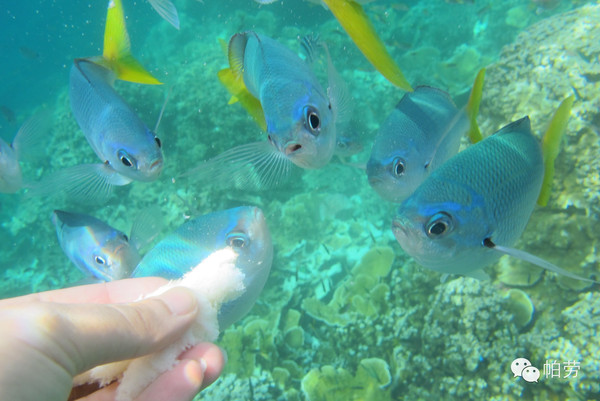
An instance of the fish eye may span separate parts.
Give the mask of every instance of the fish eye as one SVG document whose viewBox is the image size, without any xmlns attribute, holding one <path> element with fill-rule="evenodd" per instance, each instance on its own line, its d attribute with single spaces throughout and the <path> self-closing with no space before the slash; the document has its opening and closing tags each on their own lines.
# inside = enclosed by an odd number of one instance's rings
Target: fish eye
<svg viewBox="0 0 600 401">
<path fill-rule="evenodd" d="M 393 161 L 393 172 L 396 177 L 400 177 L 400 176 L 404 175 L 405 169 L 405 165 L 404 161 L 400 158 L 395 158 Z"/>
<path fill-rule="evenodd" d="M 96 264 L 100 265 L 104 265 L 106 264 L 106 260 L 103 257 L 99 256 L 95 256 L 94 259 L 96 263 Z"/>
<path fill-rule="evenodd" d="M 246 247 L 249 243 L 249 239 L 248 238 L 245 234 L 241 233 L 232 233 L 227 236 L 226 241 L 227 245 L 232 247 L 235 248 L 242 248 Z"/>
<path fill-rule="evenodd" d="M 440 212 L 432 216 L 428 222 L 425 227 L 427 236 L 433 239 L 438 238 L 450 232 L 453 228 L 452 217 L 448 214 L 444 212 Z"/>
<path fill-rule="evenodd" d="M 128 155 L 126 151 L 122 150 L 119 150 L 117 155 L 122 164 L 127 167 L 132 167 L 134 163 L 133 164 L 133 159 Z"/>
<path fill-rule="evenodd" d="M 160 139 L 156 136 L 155 135 L 154 139 L 159 149 L 160 148 L 162 147 L 162 143 Z"/>
<path fill-rule="evenodd" d="M 314 134 L 318 133 L 320 129 L 320 119 L 316 109 L 308 105 L 305 109 L 305 124 L 310 131 Z"/>
</svg>

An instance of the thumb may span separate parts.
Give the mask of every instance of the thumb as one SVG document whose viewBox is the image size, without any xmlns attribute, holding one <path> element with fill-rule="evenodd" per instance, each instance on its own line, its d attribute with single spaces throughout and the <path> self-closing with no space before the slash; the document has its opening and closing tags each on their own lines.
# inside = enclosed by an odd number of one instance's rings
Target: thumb
<svg viewBox="0 0 600 401">
<path fill-rule="evenodd" d="M 17 319 L 26 319 L 36 328 L 23 330 L 19 334 L 20 338 L 46 357 L 49 362 L 59 365 L 73 376 L 101 364 L 134 358 L 158 351 L 179 338 L 191 325 L 197 313 L 198 307 L 196 299 L 192 292 L 182 287 L 176 287 L 159 296 L 128 304 L 73 304 L 39 303 L 30 312 L 31 306 L 23 305 L 14 309 L 23 309 Z"/>
</svg>

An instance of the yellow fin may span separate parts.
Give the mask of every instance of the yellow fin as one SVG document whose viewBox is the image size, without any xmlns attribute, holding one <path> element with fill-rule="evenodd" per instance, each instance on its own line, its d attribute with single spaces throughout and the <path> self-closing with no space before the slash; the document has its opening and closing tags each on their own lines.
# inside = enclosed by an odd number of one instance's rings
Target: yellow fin
<svg viewBox="0 0 600 401">
<path fill-rule="evenodd" d="M 250 115 L 260 127 L 264 131 L 266 131 L 266 122 L 260 101 L 249 92 L 245 86 L 242 75 L 236 74 L 232 68 L 226 68 L 218 71 L 218 77 L 220 81 L 232 96 L 229 101 L 229 104 L 239 101 L 242 106 Z"/>
<path fill-rule="evenodd" d="M 542 149 L 544 161 L 544 176 L 542 185 L 538 199 L 537 204 L 541 206 L 546 206 L 550 197 L 554 173 L 554 163 L 559 151 L 561 139 L 566 130 L 572 107 L 575 97 L 572 95 L 562 101 L 551 120 L 548 128 L 542 140 Z"/>
<path fill-rule="evenodd" d="M 228 45 L 226 41 L 222 38 L 219 37 L 218 40 L 222 53 L 226 56 L 228 56 Z"/>
<path fill-rule="evenodd" d="M 352 0 L 323 0 L 335 17 L 363 54 L 372 65 L 389 81 L 396 86 L 404 90 L 409 91 L 413 90 L 398 66 L 387 51 L 383 43 L 377 34 L 360 4 Z"/>
<path fill-rule="evenodd" d="M 121 0 L 109 0 L 104 38 L 103 60 L 100 64 L 108 68 L 114 72 L 117 79 L 146 84 L 162 84 L 146 70 L 132 55 L 130 49 L 130 41 L 126 30 L 125 19 Z"/>
<path fill-rule="evenodd" d="M 469 138 L 472 144 L 482 141 L 483 137 L 477 123 L 477 116 L 479 112 L 480 103 L 482 98 L 482 94 L 486 69 L 482 68 L 478 73 L 475 79 L 469 98 L 466 108 L 470 123 Z"/>
</svg>

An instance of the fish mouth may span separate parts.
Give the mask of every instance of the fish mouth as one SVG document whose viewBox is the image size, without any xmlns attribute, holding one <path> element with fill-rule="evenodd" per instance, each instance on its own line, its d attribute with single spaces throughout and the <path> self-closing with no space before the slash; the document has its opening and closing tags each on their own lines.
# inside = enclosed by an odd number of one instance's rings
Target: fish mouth
<svg viewBox="0 0 600 401">
<path fill-rule="evenodd" d="M 288 156 L 292 154 L 297 152 L 302 149 L 302 145 L 301 145 L 297 143 L 287 143 L 284 150 L 285 155 Z"/>
<path fill-rule="evenodd" d="M 392 222 L 392 230 L 397 239 L 399 235 L 405 237 L 407 236 L 407 231 L 405 227 L 402 223 L 402 220 L 398 218 L 394 218 Z"/>
<path fill-rule="evenodd" d="M 162 169 L 163 164 L 163 160 L 161 159 L 156 159 L 150 166 L 150 170 L 158 170 Z"/>
<path fill-rule="evenodd" d="M 382 183 L 383 183 L 383 181 L 380 177 L 374 176 L 368 178 L 368 183 L 372 186 L 376 186 Z"/>
</svg>

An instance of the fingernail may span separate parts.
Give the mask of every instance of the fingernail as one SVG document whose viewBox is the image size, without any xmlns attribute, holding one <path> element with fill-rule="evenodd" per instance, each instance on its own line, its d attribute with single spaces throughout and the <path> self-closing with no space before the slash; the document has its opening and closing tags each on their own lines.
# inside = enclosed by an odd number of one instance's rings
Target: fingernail
<svg viewBox="0 0 600 401">
<path fill-rule="evenodd" d="M 191 313 L 195 310 L 197 306 L 197 302 L 195 298 L 191 292 L 185 289 L 181 288 L 175 288 L 168 291 L 160 297 L 165 303 L 173 314 L 178 315 L 185 315 Z"/>
<path fill-rule="evenodd" d="M 201 386 L 203 379 L 203 374 L 206 368 L 202 366 L 202 364 L 196 361 L 192 360 L 187 362 L 184 368 L 184 373 L 189 383 L 198 388 Z"/>
</svg>

